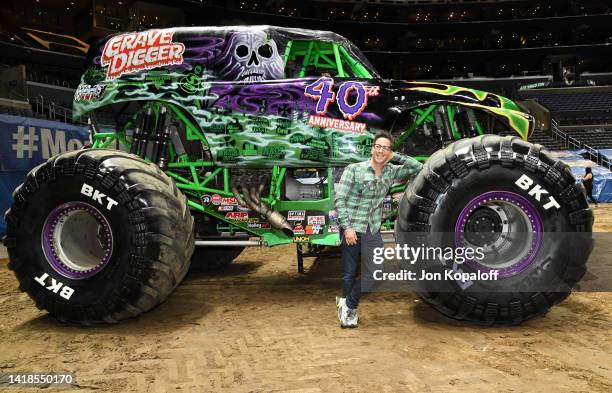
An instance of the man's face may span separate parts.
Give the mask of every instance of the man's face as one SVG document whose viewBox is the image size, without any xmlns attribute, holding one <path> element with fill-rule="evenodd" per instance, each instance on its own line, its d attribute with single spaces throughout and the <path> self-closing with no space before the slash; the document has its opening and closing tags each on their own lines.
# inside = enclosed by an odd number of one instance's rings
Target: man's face
<svg viewBox="0 0 612 393">
<path fill-rule="evenodd" d="M 372 154 L 372 158 L 376 164 L 383 165 L 387 162 L 392 153 L 391 146 L 391 142 L 388 138 L 380 137 L 374 141 L 371 152 Z"/>
</svg>

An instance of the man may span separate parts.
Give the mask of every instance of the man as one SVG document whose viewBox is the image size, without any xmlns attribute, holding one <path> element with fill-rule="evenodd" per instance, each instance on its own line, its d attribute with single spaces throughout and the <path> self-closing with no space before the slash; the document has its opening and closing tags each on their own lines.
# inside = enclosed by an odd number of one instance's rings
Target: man
<svg viewBox="0 0 612 393">
<path fill-rule="evenodd" d="M 418 172 L 423 165 L 413 158 L 392 151 L 393 137 L 387 132 L 379 132 L 374 139 L 371 151 L 371 160 L 348 165 L 344 171 L 335 195 L 335 204 L 339 222 L 343 265 L 343 298 L 335 298 L 341 327 L 358 327 L 357 309 L 361 295 L 361 280 L 356 278 L 361 253 L 365 270 L 363 274 L 365 278 L 372 266 L 374 248 L 383 246 L 380 230 L 382 207 L 383 200 L 392 185 Z M 401 165 L 389 164 L 392 159 Z"/>
</svg>

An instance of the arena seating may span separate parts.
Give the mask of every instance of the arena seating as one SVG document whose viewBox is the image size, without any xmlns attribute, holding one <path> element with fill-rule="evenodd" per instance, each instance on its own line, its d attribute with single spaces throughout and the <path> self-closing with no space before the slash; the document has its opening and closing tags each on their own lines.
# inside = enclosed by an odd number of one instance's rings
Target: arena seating
<svg viewBox="0 0 612 393">
<path fill-rule="evenodd" d="M 541 95 L 537 97 L 538 102 L 550 109 L 553 112 L 572 112 L 576 111 L 599 112 L 609 112 L 612 108 L 612 91 L 592 91 L 588 88 L 589 92 L 579 92 L 580 88 L 576 88 L 576 92 L 568 93 L 564 92 L 562 93 Z M 563 88 L 563 91 L 568 90 Z"/>
<path fill-rule="evenodd" d="M 574 128 L 565 126 L 561 128 L 562 132 L 595 149 L 608 149 L 612 148 L 612 126 L 592 128 Z"/>
</svg>

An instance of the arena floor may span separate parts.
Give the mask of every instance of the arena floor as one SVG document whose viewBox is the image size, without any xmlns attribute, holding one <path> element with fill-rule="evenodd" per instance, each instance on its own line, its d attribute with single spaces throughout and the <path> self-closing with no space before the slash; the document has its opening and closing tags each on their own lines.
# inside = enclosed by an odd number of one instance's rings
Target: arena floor
<svg viewBox="0 0 612 393">
<path fill-rule="evenodd" d="M 340 262 L 338 258 L 306 258 L 306 274 L 296 273 L 295 249 L 288 247 L 267 249 L 247 249 L 227 272 L 211 276 L 192 273 L 163 305 L 137 319 L 115 325 L 90 328 L 62 324 L 37 309 L 26 295 L 18 292 L 16 279 L 7 268 L 5 259 L 0 259 L 0 372 L 69 371 L 76 373 L 78 387 L 57 389 L 52 391 L 181 392 L 269 392 L 276 391 L 309 392 L 612 392 L 612 293 L 575 292 L 546 316 L 514 328 L 481 328 L 447 319 L 421 302 L 412 294 L 383 293 L 371 294 L 364 299 L 359 330 L 340 330 L 335 314 L 334 298 L 340 287 Z M 612 232 L 612 205 L 595 208 L 597 231 Z M 610 264 L 609 254 L 590 263 Z"/>
</svg>

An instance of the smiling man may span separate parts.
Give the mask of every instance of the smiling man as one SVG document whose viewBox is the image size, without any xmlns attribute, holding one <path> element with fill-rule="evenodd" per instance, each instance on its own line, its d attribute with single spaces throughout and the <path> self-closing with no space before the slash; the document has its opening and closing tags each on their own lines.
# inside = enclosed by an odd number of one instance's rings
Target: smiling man
<svg viewBox="0 0 612 393">
<path fill-rule="evenodd" d="M 361 253 L 366 271 L 373 263 L 373 249 L 384 246 L 380 232 L 382 203 L 392 185 L 418 172 L 423 165 L 413 158 L 392 151 L 393 137 L 388 132 L 379 132 L 374 138 L 370 160 L 348 165 L 345 169 L 335 194 L 335 204 L 338 215 L 338 220 L 341 227 L 340 232 L 343 267 L 343 297 L 336 299 L 337 312 L 342 327 L 358 327 L 357 309 L 361 295 L 361 281 L 356 277 Z M 399 163 L 399 165 L 390 164 L 390 160 Z"/>
</svg>

